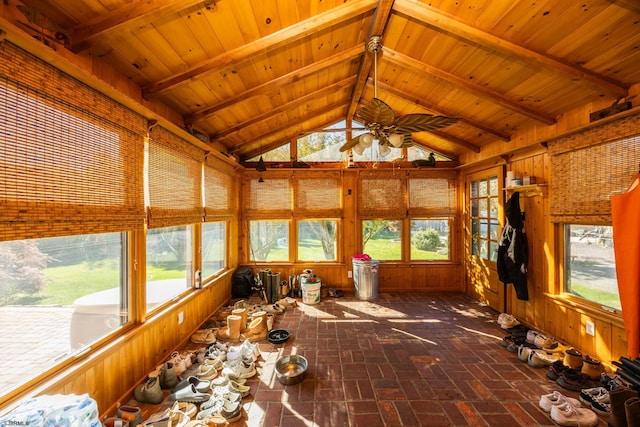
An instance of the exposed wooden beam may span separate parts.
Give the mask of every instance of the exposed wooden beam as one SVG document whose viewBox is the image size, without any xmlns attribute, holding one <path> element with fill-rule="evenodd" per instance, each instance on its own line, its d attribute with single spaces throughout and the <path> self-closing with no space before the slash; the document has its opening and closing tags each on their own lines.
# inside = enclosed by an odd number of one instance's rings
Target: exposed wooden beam
<svg viewBox="0 0 640 427">
<path fill-rule="evenodd" d="M 454 161 L 458 161 L 460 159 L 456 153 L 450 152 L 446 150 L 442 150 L 441 148 L 434 148 L 433 144 L 424 141 L 423 138 L 413 139 L 413 144 L 423 149 L 439 154 L 448 158 Z"/>
<path fill-rule="evenodd" d="M 448 141 L 465 149 L 473 152 L 478 153 L 481 151 L 481 147 L 478 146 L 467 141 L 448 134 L 442 131 L 438 130 L 428 132 L 444 140 Z"/>
<path fill-rule="evenodd" d="M 107 32 L 112 32 L 136 22 L 144 20 L 148 21 L 153 17 L 164 15 L 169 15 L 190 8 L 195 5 L 206 3 L 201 0 L 139 0 L 135 1 L 126 2 L 121 6 L 106 14 L 102 14 L 88 21 L 71 28 L 72 38 L 71 50 L 77 53 L 89 48 L 93 39 Z"/>
<path fill-rule="evenodd" d="M 493 129 L 481 123 L 462 117 L 460 113 L 427 103 L 413 95 L 393 87 L 387 84 L 378 82 L 378 87 L 384 91 L 393 95 L 401 98 L 418 106 L 434 112 L 436 114 L 451 117 L 460 117 L 459 122 L 475 128 L 500 139 L 508 142 L 512 138 L 509 134 Z"/>
<path fill-rule="evenodd" d="M 209 71 L 230 65 L 239 61 L 244 61 L 254 55 L 276 49 L 314 34 L 325 29 L 370 11 L 376 6 L 375 0 L 354 0 L 299 22 L 295 24 L 256 40 L 242 45 L 213 58 L 207 59 L 183 72 L 143 87 L 143 92 L 145 96 L 156 94 Z"/>
<path fill-rule="evenodd" d="M 328 93 L 338 92 L 352 85 L 355 80 L 355 76 L 352 76 L 325 87 L 289 102 L 282 105 L 274 109 L 267 111 L 264 113 L 253 117 L 249 120 L 245 121 L 227 129 L 223 132 L 211 136 L 209 140 L 216 141 L 221 140 L 227 136 L 237 132 L 242 129 L 270 118 L 285 111 L 294 109 L 299 107 L 299 106 L 324 96 Z"/>
<path fill-rule="evenodd" d="M 620 82 L 597 74 L 591 71 L 543 53 L 536 52 L 504 39 L 500 38 L 461 22 L 447 14 L 418 0 L 396 0 L 393 11 L 404 15 L 410 19 L 415 20 L 463 39 L 474 45 L 483 47 L 488 50 L 501 52 L 508 56 L 518 56 L 528 63 L 534 63 L 540 66 L 566 74 L 573 78 L 577 78 L 619 96 L 627 96 L 629 88 Z"/>
<path fill-rule="evenodd" d="M 246 141 L 232 149 L 232 154 L 239 154 L 243 160 L 254 156 L 273 148 L 277 147 L 290 140 L 298 138 L 300 132 L 292 130 L 282 136 L 279 135 L 288 128 L 292 128 L 302 123 L 312 120 L 316 117 L 340 109 L 344 110 L 345 106 L 345 102 L 337 102 L 339 103 L 328 105 L 316 111 L 309 112 L 309 114 L 298 118 L 297 120 L 291 121 L 276 129 L 274 129 L 270 132 L 252 140 Z M 243 151 L 242 148 L 251 146 L 257 144 L 263 145 L 261 149 L 256 149 L 249 151 Z M 278 141 L 266 145 L 261 142 L 273 137 L 278 137 Z M 330 124 L 336 120 L 330 120 Z"/>
<path fill-rule="evenodd" d="M 466 79 L 462 78 L 393 50 L 389 49 L 384 49 L 383 59 L 392 63 L 415 69 L 435 78 L 445 81 L 474 93 L 490 102 L 495 103 L 513 111 L 547 125 L 551 125 L 556 123 L 556 119 L 548 114 L 537 111 L 513 101 L 502 94 L 493 90 L 471 82 Z"/>
<path fill-rule="evenodd" d="M 185 117 L 185 122 L 191 124 L 220 110 L 255 96 L 261 95 L 277 89 L 282 86 L 285 86 L 330 67 L 334 67 L 335 65 L 348 60 L 352 60 L 363 53 L 360 47 L 356 46 L 340 53 L 320 61 L 315 62 L 308 66 L 264 83 L 258 86 L 249 89 L 217 104 L 198 111 L 189 116 Z"/>
<path fill-rule="evenodd" d="M 347 117 L 351 118 L 355 113 L 357 106 L 362 95 L 373 64 L 373 55 L 368 53 L 366 48 L 366 44 L 371 36 L 376 35 L 383 35 L 395 0 L 379 0 L 366 40 L 362 47 L 362 52 L 367 54 L 363 58 L 351 99 L 347 112 Z"/>
</svg>

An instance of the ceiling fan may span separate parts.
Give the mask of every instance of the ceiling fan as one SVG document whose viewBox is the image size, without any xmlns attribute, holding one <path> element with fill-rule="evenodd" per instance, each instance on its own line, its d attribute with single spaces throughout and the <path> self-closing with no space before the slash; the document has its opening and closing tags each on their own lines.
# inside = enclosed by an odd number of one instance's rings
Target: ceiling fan
<svg viewBox="0 0 640 427">
<path fill-rule="evenodd" d="M 382 41 L 381 36 L 372 36 L 367 44 L 368 51 L 374 53 L 374 98 L 356 111 L 356 117 L 362 120 L 368 133 L 361 134 L 348 141 L 340 149 L 341 153 L 350 149 L 358 154 L 362 154 L 363 150 L 370 147 L 376 139 L 379 145 L 379 153 L 382 157 L 389 153 L 392 147 L 398 148 L 412 145 L 412 132 L 431 131 L 446 127 L 457 122 L 457 118 L 441 116 L 436 116 L 429 114 L 408 114 L 397 118 L 390 106 L 377 97 L 377 54 L 382 48 Z"/>
</svg>

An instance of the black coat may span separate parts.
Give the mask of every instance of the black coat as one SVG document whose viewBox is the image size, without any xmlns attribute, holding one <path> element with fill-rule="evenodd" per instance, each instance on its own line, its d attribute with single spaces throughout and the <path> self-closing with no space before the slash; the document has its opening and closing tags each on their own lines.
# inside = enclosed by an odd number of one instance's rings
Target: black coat
<svg viewBox="0 0 640 427">
<path fill-rule="evenodd" d="M 527 275 L 528 251 L 527 239 L 521 214 L 519 199 L 519 192 L 514 192 L 505 205 L 505 225 L 499 243 L 498 250 L 497 269 L 499 280 L 506 284 L 513 283 L 518 300 L 528 300 Z"/>
</svg>

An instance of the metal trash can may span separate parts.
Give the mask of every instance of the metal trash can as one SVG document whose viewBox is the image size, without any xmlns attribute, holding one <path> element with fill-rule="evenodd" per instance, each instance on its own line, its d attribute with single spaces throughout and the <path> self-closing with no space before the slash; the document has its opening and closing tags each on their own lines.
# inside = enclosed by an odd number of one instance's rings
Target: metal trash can
<svg viewBox="0 0 640 427">
<path fill-rule="evenodd" d="M 361 260 L 353 259 L 353 274 L 356 298 L 363 300 L 370 300 L 378 298 L 378 277 L 379 261 L 375 260 Z"/>
</svg>

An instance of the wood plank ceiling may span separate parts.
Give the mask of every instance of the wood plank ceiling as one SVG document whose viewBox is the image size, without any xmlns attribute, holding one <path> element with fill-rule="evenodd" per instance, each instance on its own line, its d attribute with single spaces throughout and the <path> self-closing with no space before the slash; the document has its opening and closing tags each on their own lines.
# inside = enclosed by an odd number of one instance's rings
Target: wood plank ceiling
<svg viewBox="0 0 640 427">
<path fill-rule="evenodd" d="M 301 1 L 279 0 L 23 0 L 5 0 L 6 7 L 16 9 L 9 20 L 26 31 L 45 30 L 58 35 L 58 43 L 77 54 L 99 57 L 140 87 L 144 98 L 165 103 L 183 118 L 181 125 L 242 161 L 344 119 L 351 120 L 359 106 L 373 99 L 373 56 L 365 47 L 371 35 L 381 35 L 384 46 L 378 58 L 378 97 L 390 105 L 396 114 L 425 113 L 458 117 L 460 122 L 439 131 L 415 133 L 413 142 L 455 159 L 466 151 L 480 152 L 482 147 L 495 140 L 509 141 L 515 131 L 536 124 L 551 125 L 566 111 L 603 99 L 623 99 L 629 96 L 629 88 L 640 81 L 640 5 L 634 0 L 545 0 L 533 1 L 457 0 L 320 0 Z"/>
</svg>

